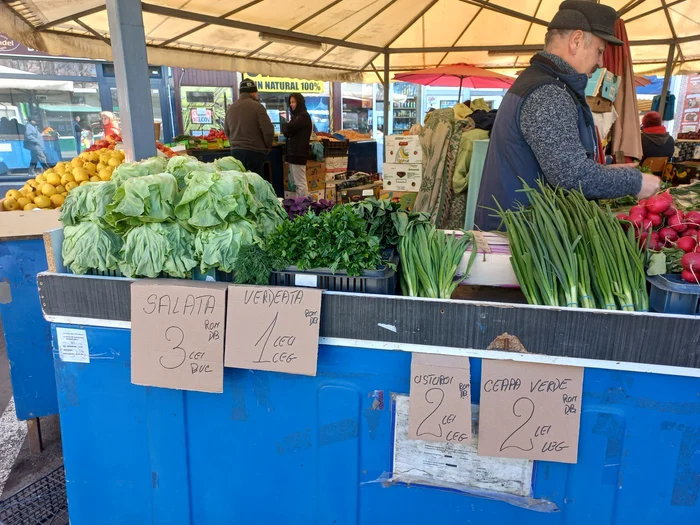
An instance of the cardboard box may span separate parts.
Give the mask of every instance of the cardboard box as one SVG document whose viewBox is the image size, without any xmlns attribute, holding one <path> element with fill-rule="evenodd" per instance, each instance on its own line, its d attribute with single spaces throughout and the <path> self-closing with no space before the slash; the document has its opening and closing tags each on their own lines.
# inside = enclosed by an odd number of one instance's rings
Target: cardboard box
<svg viewBox="0 0 700 525">
<path fill-rule="evenodd" d="M 417 196 L 417 192 L 404 192 L 388 190 L 381 190 L 380 192 L 379 199 L 383 199 L 398 203 L 404 211 L 412 211 L 416 201 Z"/>
<path fill-rule="evenodd" d="M 342 190 L 340 193 L 341 203 L 346 204 L 348 203 L 359 202 L 371 197 L 378 198 L 380 190 L 380 188 L 376 188 L 360 189 L 352 189 Z"/>
<path fill-rule="evenodd" d="M 227 284 L 169 279 L 144 279 L 131 283 L 131 383 L 140 385 L 208 392 L 223 392 L 223 371 L 226 299 Z"/>
<path fill-rule="evenodd" d="M 45 231 L 62 228 L 62 224 L 59 220 L 60 213 L 60 209 L 36 209 L 29 211 L 8 211 L 4 209 L 3 204 L 4 199 L 0 199 L 0 238 L 35 237 L 41 237 Z"/>
<path fill-rule="evenodd" d="M 330 157 L 326 158 L 326 171 L 347 171 L 349 157 L 345 156 L 346 157 Z"/>
<path fill-rule="evenodd" d="M 418 164 L 422 163 L 423 157 L 422 148 L 419 136 L 415 135 L 406 136 L 402 135 L 393 135 L 385 137 L 385 159 L 387 162 L 403 164 Z"/>
<path fill-rule="evenodd" d="M 306 171 L 307 185 L 310 191 L 316 191 L 325 190 L 326 170 L 325 162 L 321 161 L 308 161 L 306 167 Z M 295 191 L 295 188 L 289 176 L 289 164 L 285 162 L 283 170 L 283 186 L 286 191 Z"/>
<path fill-rule="evenodd" d="M 310 191 L 309 194 L 314 200 L 314 201 L 318 201 L 326 198 L 326 194 L 325 190 L 319 190 L 317 191 Z"/>
<path fill-rule="evenodd" d="M 422 164 L 389 164 L 385 163 L 383 166 L 383 172 L 384 190 L 419 192 L 422 180 Z"/>
</svg>

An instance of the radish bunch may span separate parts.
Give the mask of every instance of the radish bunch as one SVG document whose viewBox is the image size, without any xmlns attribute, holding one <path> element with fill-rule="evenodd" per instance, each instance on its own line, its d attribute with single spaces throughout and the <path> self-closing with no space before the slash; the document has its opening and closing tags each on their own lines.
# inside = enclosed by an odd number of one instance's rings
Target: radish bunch
<svg viewBox="0 0 700 525">
<path fill-rule="evenodd" d="M 685 281 L 696 284 L 700 284 L 700 253 L 696 252 L 685 253 L 681 260 L 681 264 L 684 268 L 681 276 Z"/>
<path fill-rule="evenodd" d="M 683 250 L 690 259 L 698 262 L 693 263 L 693 268 L 688 268 L 684 265 L 685 270 L 681 275 L 686 281 L 700 284 L 700 245 L 698 241 L 700 234 L 700 211 L 692 211 L 684 212 L 675 208 L 672 195 L 667 191 L 646 199 L 640 200 L 638 205 L 631 207 L 629 214 L 618 214 L 617 217 L 626 228 L 633 227 L 636 238 L 641 246 L 653 251 L 659 251 L 663 248 L 677 248 Z"/>
</svg>

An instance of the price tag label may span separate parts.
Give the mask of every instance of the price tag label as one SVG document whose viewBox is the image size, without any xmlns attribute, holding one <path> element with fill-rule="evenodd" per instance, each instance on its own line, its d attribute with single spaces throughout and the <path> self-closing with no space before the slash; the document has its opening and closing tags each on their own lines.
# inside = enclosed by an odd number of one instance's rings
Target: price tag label
<svg viewBox="0 0 700 525">
<path fill-rule="evenodd" d="M 576 463 L 578 446 L 583 376 L 583 368 L 575 367 L 484 359 L 482 363 L 482 371 L 478 455 L 552 461 L 567 463 Z"/>
<path fill-rule="evenodd" d="M 319 329 L 322 291 L 316 289 L 281 287 L 251 286 L 229 286 L 228 294 L 225 367 L 263 370 L 315 376 L 317 367 Z"/>
<path fill-rule="evenodd" d="M 471 443 L 472 439 L 471 419 L 470 366 L 468 357 L 449 356 L 414 353 L 412 357 L 408 438 L 446 443 Z"/>
<path fill-rule="evenodd" d="M 223 392 L 223 374 L 226 292 L 227 284 L 165 279 L 135 281 L 131 286 L 132 384 L 208 392 Z"/>
</svg>

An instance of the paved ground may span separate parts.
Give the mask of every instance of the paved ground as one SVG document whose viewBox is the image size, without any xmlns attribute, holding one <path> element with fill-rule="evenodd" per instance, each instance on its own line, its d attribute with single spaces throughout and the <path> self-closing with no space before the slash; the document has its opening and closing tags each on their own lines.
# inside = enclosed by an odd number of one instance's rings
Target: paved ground
<svg viewBox="0 0 700 525">
<path fill-rule="evenodd" d="M 28 442 L 26 438 L 26 423 L 17 421 L 15 416 L 4 337 L 0 341 L 0 500 L 3 500 L 59 467 L 63 462 L 60 433 L 60 428 L 58 416 L 52 416 L 41 419 L 41 426 L 44 448 L 41 454 L 33 456 L 29 454 Z"/>
</svg>

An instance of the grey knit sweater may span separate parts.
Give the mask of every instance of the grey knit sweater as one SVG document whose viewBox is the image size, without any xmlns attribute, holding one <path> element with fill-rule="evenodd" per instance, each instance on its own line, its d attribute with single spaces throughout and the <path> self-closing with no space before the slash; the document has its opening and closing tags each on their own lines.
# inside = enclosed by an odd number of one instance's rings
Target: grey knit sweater
<svg viewBox="0 0 700 525">
<path fill-rule="evenodd" d="M 578 129 L 578 115 L 576 103 L 565 90 L 550 84 L 535 89 L 522 104 L 520 118 L 521 131 L 526 141 L 534 153 L 548 183 L 566 189 L 581 189 L 589 199 L 615 198 L 627 195 L 636 195 L 641 190 L 642 176 L 636 168 L 608 168 L 587 157 L 586 152 L 581 142 Z M 542 51 L 540 54 L 555 63 L 562 72 L 568 74 L 578 74 L 568 63 L 558 56 Z"/>
</svg>

